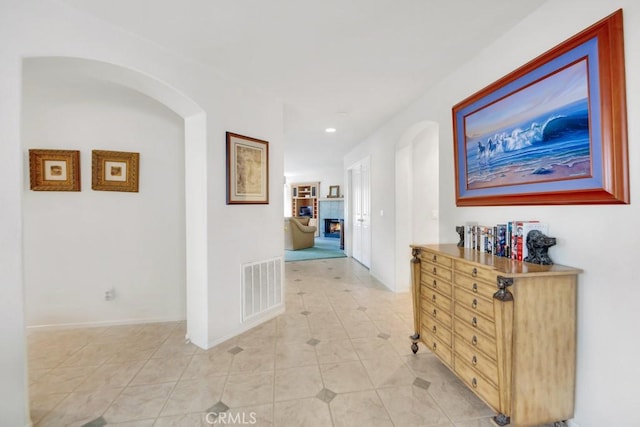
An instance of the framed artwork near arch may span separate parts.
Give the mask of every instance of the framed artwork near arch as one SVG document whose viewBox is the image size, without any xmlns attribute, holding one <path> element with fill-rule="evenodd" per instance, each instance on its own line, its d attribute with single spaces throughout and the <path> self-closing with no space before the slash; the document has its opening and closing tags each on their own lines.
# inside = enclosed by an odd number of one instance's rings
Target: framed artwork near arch
<svg viewBox="0 0 640 427">
<path fill-rule="evenodd" d="M 80 151 L 74 150 L 29 149 L 29 150 L 30 189 L 34 191 L 81 191 L 80 172 Z"/>
<path fill-rule="evenodd" d="M 269 204 L 269 171 L 268 142 L 226 131 L 226 156 L 227 204 Z"/>
<path fill-rule="evenodd" d="M 135 152 L 128 152 L 97 150 L 92 150 L 92 190 L 104 191 L 139 192 L 139 153 Z"/>
</svg>

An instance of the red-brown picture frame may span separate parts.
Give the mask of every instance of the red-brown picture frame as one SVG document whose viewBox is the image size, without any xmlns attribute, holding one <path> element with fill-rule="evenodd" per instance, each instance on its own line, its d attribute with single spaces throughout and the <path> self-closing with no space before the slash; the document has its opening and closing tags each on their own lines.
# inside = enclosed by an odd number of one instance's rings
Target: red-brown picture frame
<svg viewBox="0 0 640 427">
<path fill-rule="evenodd" d="M 629 204 L 629 191 L 625 69 L 622 9 L 614 13 L 452 107 L 454 141 L 456 200 L 456 206 L 603 204 Z M 468 128 L 474 119 L 491 115 L 481 115 L 483 108 L 493 108 L 499 112 L 500 104 L 506 99 L 505 106 L 526 90 L 535 93 L 537 84 L 542 85 L 544 80 L 554 78 L 572 65 L 584 61 L 588 111 L 588 171 L 573 175 L 565 173 L 563 178 L 536 176 L 529 181 L 519 182 L 510 178 L 520 165 L 510 164 L 503 156 L 501 170 L 496 166 L 494 171 L 484 172 L 485 181 L 480 184 L 469 173 L 482 167 L 491 168 L 491 160 L 487 160 L 487 150 L 507 152 L 506 139 L 498 133 L 493 134 L 490 127 L 484 126 L 485 138 L 475 140 Z M 539 169 L 540 173 L 552 175 L 555 171 L 551 168 Z M 500 180 L 490 173 L 502 170 Z M 501 160 L 496 154 L 495 165 Z M 591 52 L 581 57 L 583 51 Z M 565 168 L 574 166 L 567 164 Z"/>
</svg>

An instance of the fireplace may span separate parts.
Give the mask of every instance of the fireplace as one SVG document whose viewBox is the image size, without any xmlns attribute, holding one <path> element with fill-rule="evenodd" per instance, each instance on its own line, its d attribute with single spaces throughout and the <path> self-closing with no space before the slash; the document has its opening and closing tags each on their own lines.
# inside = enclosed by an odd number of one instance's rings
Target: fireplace
<svg viewBox="0 0 640 427">
<path fill-rule="evenodd" d="M 343 220 L 339 219 L 325 218 L 324 221 L 324 226 L 323 233 L 324 237 L 335 238 L 340 238 Z"/>
</svg>

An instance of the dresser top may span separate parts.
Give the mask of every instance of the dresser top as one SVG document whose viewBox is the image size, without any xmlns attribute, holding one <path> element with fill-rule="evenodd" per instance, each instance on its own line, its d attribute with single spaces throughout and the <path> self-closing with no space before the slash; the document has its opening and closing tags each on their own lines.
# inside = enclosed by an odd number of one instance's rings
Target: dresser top
<svg viewBox="0 0 640 427">
<path fill-rule="evenodd" d="M 444 255 L 494 268 L 500 273 L 509 276 L 529 275 L 533 274 L 540 275 L 550 275 L 579 274 L 583 270 L 558 264 L 548 265 L 542 265 L 513 260 L 509 258 L 495 256 L 491 254 L 468 248 L 459 247 L 455 244 L 427 244 L 425 245 L 411 245 L 411 248 L 424 249 L 438 252 Z"/>
</svg>

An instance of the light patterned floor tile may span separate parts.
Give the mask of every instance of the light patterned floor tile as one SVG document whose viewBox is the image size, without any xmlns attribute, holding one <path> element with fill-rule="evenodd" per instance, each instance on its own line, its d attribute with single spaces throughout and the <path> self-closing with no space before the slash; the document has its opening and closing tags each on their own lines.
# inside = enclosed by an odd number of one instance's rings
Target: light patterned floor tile
<svg viewBox="0 0 640 427">
<path fill-rule="evenodd" d="M 104 418 L 110 423 L 143 420 L 157 417 L 168 399 L 176 383 L 163 383 L 157 384 L 131 386 L 122 391 L 122 392 L 104 414 Z"/>
<path fill-rule="evenodd" d="M 328 405 L 315 397 L 313 398 L 276 402 L 274 406 L 274 426 L 283 427 L 318 426 L 332 426 L 332 420 Z M 356 424 L 359 425 L 367 425 L 365 424 Z"/>
<path fill-rule="evenodd" d="M 220 401 L 227 377 L 223 376 L 218 377 L 208 377 L 192 380 L 183 380 L 177 383 L 164 407 L 161 412 L 161 416 L 170 415 L 175 415 L 196 412 L 204 412 L 215 403 Z"/>
<path fill-rule="evenodd" d="M 319 363 L 323 364 L 336 363 L 360 360 L 352 344 L 351 340 L 347 339 L 340 339 L 342 340 L 322 341 L 316 346 L 316 352 Z"/>
<path fill-rule="evenodd" d="M 434 355 L 421 345 L 418 354 L 411 353 L 409 336 L 413 328 L 411 294 L 395 294 L 382 287 L 361 265 L 347 258 L 285 264 L 287 313 L 205 350 L 185 342 L 186 322 L 175 322 L 58 330 L 33 330 L 28 332 L 29 385 L 31 414 L 35 427 L 83 426 L 158 427 L 192 427 L 241 423 L 271 427 L 293 426 L 332 427 L 363 425 L 372 426 L 491 427 L 493 412 L 461 383 Z"/>
<path fill-rule="evenodd" d="M 364 390 L 373 389 L 373 386 L 369 378 L 365 369 L 360 361 L 354 361 L 320 365 L 323 380 L 325 387 L 337 393 L 345 393 Z"/>
<path fill-rule="evenodd" d="M 121 392 L 122 388 L 110 389 L 107 388 L 89 392 L 83 392 L 71 393 L 58 405 L 38 422 L 38 427 L 57 427 L 69 425 L 82 425 L 100 417 L 113 401 Z"/>
<path fill-rule="evenodd" d="M 175 382 L 179 379 L 191 360 L 191 356 L 179 356 L 181 357 L 162 359 L 149 359 L 136 375 L 131 382 L 132 385 L 151 384 L 155 384 L 174 381 Z"/>
<path fill-rule="evenodd" d="M 375 388 L 390 387 L 413 384 L 415 377 L 406 365 L 400 356 L 389 357 L 386 356 L 362 360 L 362 363 L 366 370 Z"/>
<path fill-rule="evenodd" d="M 427 427 L 447 425 L 450 421 L 426 390 L 410 385 L 398 387 L 379 389 L 378 394 L 396 426 L 423 426 Z"/>
<path fill-rule="evenodd" d="M 230 407 L 237 407 L 259 405 L 274 401 L 274 371 L 267 373 L 233 374 L 228 377 L 221 400 Z"/>
<path fill-rule="evenodd" d="M 329 403 L 335 427 L 348 427 L 358 425 L 363 425 L 375 427 L 393 427 L 393 424 L 387 411 L 375 391 L 369 390 L 360 392 L 339 394 Z"/>
<path fill-rule="evenodd" d="M 249 347 L 245 348 L 234 356 L 230 368 L 230 373 L 241 373 L 260 372 L 273 371 L 275 367 L 275 359 L 274 346 L 272 345 L 266 348 L 260 347 Z"/>
<path fill-rule="evenodd" d="M 306 343 L 310 338 L 303 343 L 299 343 L 301 341 L 277 343 L 276 348 L 276 354 L 275 365 L 276 369 L 281 369 L 304 366 L 317 365 L 318 362 L 314 346 L 308 344 Z"/>
<path fill-rule="evenodd" d="M 133 362 L 114 364 L 105 364 L 99 367 L 80 384 L 75 391 L 87 391 L 96 390 L 102 388 L 114 388 L 118 387 L 122 388 L 128 385 L 131 380 L 141 369 L 145 362 L 143 361 L 133 361 Z"/>
<path fill-rule="evenodd" d="M 322 379 L 319 368 L 316 364 L 315 366 L 308 366 L 283 369 L 275 371 L 275 401 L 288 400 L 315 396 L 323 387 Z"/>
</svg>

